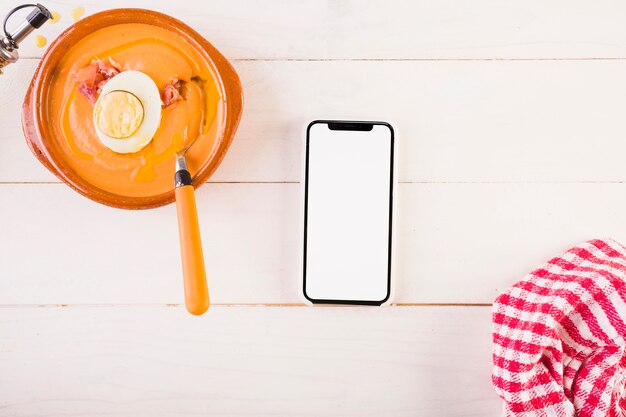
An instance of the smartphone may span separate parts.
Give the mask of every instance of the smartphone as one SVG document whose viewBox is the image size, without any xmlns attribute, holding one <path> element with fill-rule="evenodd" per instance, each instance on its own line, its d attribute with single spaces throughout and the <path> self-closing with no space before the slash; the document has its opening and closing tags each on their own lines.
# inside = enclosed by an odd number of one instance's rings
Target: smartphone
<svg viewBox="0 0 626 417">
<path fill-rule="evenodd" d="M 309 124 L 306 134 L 305 155 L 303 289 L 304 296 L 313 303 L 381 305 L 389 299 L 391 287 L 392 231 L 392 221 L 394 181 L 394 131 L 390 124 L 382 122 L 316 120 Z"/>
</svg>

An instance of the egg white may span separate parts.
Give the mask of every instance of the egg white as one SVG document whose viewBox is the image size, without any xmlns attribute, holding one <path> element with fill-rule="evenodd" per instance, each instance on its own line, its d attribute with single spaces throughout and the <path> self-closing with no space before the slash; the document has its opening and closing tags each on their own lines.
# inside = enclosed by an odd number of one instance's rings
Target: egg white
<svg viewBox="0 0 626 417">
<path fill-rule="evenodd" d="M 119 73 L 108 81 L 104 86 L 94 108 L 96 108 L 100 99 L 110 92 L 119 90 L 129 92 L 139 99 L 143 107 L 144 114 L 142 122 L 136 131 L 128 137 L 120 139 L 111 137 L 102 132 L 99 128 L 94 116 L 94 124 L 96 133 L 101 142 L 107 147 L 113 151 L 119 153 L 133 153 L 139 151 L 151 141 L 155 134 L 159 126 L 161 118 L 161 100 L 158 88 L 152 79 L 144 73 L 137 71 L 130 70 Z"/>
</svg>

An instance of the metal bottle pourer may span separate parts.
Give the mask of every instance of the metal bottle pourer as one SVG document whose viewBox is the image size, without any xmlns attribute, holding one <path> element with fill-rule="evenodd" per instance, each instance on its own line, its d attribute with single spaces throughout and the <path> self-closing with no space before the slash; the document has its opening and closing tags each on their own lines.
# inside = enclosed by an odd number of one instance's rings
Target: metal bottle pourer
<svg viewBox="0 0 626 417">
<path fill-rule="evenodd" d="M 2 68 L 11 63 L 15 62 L 19 59 L 18 46 L 31 32 L 40 27 L 48 20 L 53 17 L 50 11 L 41 4 L 25 4 L 15 8 L 8 13 L 4 20 L 3 25 L 4 38 L 0 39 L 0 75 L 2 72 Z M 34 8 L 28 15 L 24 21 L 13 31 L 10 34 L 7 29 L 7 22 L 12 15 L 19 10 L 30 7 Z"/>
</svg>

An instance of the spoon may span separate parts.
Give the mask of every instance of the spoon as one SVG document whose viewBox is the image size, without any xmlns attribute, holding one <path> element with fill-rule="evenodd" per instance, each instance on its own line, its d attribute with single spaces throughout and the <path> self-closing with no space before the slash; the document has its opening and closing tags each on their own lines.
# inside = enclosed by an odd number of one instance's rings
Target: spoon
<svg viewBox="0 0 626 417">
<path fill-rule="evenodd" d="M 201 315 L 207 311 L 210 305 L 204 260 L 194 191 L 191 175 L 188 169 L 185 157 L 186 152 L 191 146 L 193 142 L 177 153 L 175 179 L 175 194 L 179 232 L 186 309 L 193 315 Z"/>
</svg>

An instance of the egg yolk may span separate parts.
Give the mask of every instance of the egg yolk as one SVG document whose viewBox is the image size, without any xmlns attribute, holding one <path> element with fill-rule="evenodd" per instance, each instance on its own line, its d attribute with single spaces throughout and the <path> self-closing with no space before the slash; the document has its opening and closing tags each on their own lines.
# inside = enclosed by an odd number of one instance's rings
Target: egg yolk
<svg viewBox="0 0 626 417">
<path fill-rule="evenodd" d="M 119 139 L 127 138 L 137 131 L 143 121 L 144 115 L 144 110 L 140 100 L 134 95 L 126 91 L 118 91 L 110 92 L 99 98 L 94 108 L 94 120 L 99 129 L 106 135 L 112 138 Z"/>
</svg>

